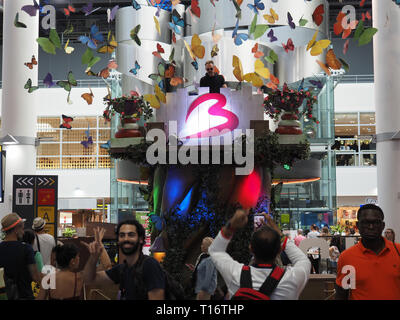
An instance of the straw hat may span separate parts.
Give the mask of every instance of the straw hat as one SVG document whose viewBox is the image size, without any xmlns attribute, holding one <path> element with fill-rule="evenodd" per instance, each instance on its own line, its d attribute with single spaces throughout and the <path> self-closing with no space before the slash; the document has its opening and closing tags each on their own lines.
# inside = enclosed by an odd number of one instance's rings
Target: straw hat
<svg viewBox="0 0 400 320">
<path fill-rule="evenodd" d="M 33 221 L 32 229 L 36 231 L 39 231 L 43 229 L 46 223 L 46 222 L 43 218 L 39 217 L 36 217 Z"/>
<path fill-rule="evenodd" d="M 2 231 L 7 231 L 12 229 L 18 225 L 19 223 L 27 221 L 25 220 L 27 219 L 23 219 L 16 213 L 11 213 L 7 215 L 1 220 Z"/>
</svg>

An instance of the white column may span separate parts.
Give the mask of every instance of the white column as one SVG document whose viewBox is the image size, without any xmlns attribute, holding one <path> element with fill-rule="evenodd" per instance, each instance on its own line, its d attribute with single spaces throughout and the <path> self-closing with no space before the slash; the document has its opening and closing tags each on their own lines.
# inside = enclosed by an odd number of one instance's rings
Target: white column
<svg viewBox="0 0 400 320">
<path fill-rule="evenodd" d="M 373 16 L 373 25 L 379 30 L 374 37 L 374 57 L 375 91 L 376 127 L 378 136 L 380 134 L 400 131 L 400 62 L 399 64 L 400 50 L 399 38 L 400 36 L 400 6 L 396 5 L 394 1 L 384 0 L 372 0 Z M 387 140 L 377 143 L 377 171 L 378 193 L 378 203 L 384 212 L 386 227 L 394 229 L 396 234 L 397 242 L 400 238 L 400 140 Z"/>
<path fill-rule="evenodd" d="M 33 85 L 37 85 L 38 73 L 38 64 L 31 70 L 23 64 L 26 62 L 30 62 L 33 54 L 38 61 L 38 45 L 36 41 L 38 37 L 39 25 L 39 12 L 35 17 L 31 17 L 26 13 L 20 10 L 23 5 L 32 5 L 32 0 L 8 0 L 4 2 L 3 17 L 3 51 L 2 74 L 2 93 L 1 132 L 0 137 L 4 137 L 8 134 L 18 137 L 29 137 L 34 138 L 36 135 L 37 101 L 36 97 L 37 91 L 30 94 L 23 88 L 28 78 L 32 79 Z M 12 211 L 12 179 L 15 174 L 36 174 L 36 149 L 34 145 L 9 145 L 3 147 L 6 151 L 4 197 L 4 203 L 0 204 L 0 218 Z M 19 14 L 19 20 L 28 26 L 26 28 L 18 28 L 14 26 L 14 21 L 17 11 Z"/>
</svg>

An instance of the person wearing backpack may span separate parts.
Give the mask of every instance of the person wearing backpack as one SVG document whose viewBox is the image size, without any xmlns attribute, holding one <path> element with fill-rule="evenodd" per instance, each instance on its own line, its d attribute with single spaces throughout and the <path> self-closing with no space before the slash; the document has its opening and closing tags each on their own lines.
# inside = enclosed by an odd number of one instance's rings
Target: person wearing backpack
<svg viewBox="0 0 400 320">
<path fill-rule="evenodd" d="M 31 246 L 24 243 L 22 241 L 24 233 L 24 220 L 16 213 L 10 213 L 1 220 L 1 224 L 2 230 L 5 234 L 5 238 L 0 244 L 0 268 L 4 268 L 4 278 L 7 296 L 8 300 L 34 300 L 31 284 L 32 281 L 39 282 L 41 278 L 34 258 L 34 252 Z"/>
<path fill-rule="evenodd" d="M 290 240 L 285 236 L 274 222 L 271 217 L 264 213 L 264 226 L 253 233 L 250 242 L 250 250 L 254 256 L 254 265 L 248 266 L 236 261 L 225 251 L 234 233 L 234 232 L 246 226 L 248 221 L 248 213 L 242 209 L 237 209 L 234 215 L 222 229 L 214 240 L 209 249 L 209 253 L 214 264 L 223 277 L 228 288 L 229 293 L 233 300 L 294 300 L 298 299 L 308 280 L 311 263 L 304 253 Z M 282 269 L 274 263 L 281 250 L 285 252 L 293 265 Z"/>
<path fill-rule="evenodd" d="M 102 250 L 100 242 L 96 241 L 89 244 L 85 244 L 90 253 L 89 259 L 85 266 L 83 274 L 85 283 L 92 285 L 120 284 L 121 300 L 165 300 L 166 276 L 158 261 L 151 257 L 143 255 L 142 250 L 145 240 L 145 230 L 141 224 L 135 219 L 120 222 L 117 227 L 116 231 L 119 247 L 126 258 L 123 262 L 106 271 L 100 271 L 96 272 L 96 264 L 100 256 Z"/>
</svg>

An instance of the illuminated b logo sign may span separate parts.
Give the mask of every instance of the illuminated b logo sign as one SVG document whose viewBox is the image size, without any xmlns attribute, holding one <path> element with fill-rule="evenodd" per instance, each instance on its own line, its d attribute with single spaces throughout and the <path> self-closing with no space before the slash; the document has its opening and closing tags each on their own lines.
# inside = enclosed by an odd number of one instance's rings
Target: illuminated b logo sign
<svg viewBox="0 0 400 320">
<path fill-rule="evenodd" d="M 232 112 L 228 110 L 224 109 L 227 101 L 225 96 L 223 94 L 215 93 L 209 93 L 211 94 L 206 94 L 199 97 L 193 101 L 188 110 L 185 121 L 186 125 L 189 125 L 188 120 L 193 111 L 200 107 L 204 103 L 209 101 L 216 100 L 216 102 L 209 107 L 207 112 L 209 116 L 212 116 L 211 119 L 217 117 L 222 117 L 226 119 L 224 123 L 217 125 L 195 133 L 187 136 L 186 138 L 204 138 L 219 135 L 221 131 L 232 131 L 237 128 L 239 124 L 239 120 L 237 116 Z M 197 120 L 199 122 L 203 121 L 199 116 Z"/>
</svg>

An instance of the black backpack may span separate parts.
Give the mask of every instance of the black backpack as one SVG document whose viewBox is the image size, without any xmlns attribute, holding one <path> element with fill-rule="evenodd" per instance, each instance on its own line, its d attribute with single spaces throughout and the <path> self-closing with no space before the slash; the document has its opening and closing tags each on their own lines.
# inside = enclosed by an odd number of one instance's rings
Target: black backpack
<svg viewBox="0 0 400 320">
<path fill-rule="evenodd" d="M 16 273 L 17 274 L 16 279 L 8 277 L 4 269 L 4 276 L 5 290 L 7 297 L 8 300 L 19 300 L 20 298 L 19 290 L 18 285 L 19 279 L 19 275 L 21 271 L 21 266 L 23 266 L 24 252 L 24 248 L 25 244 L 23 242 L 22 245 L 22 249 L 18 252 L 20 253 L 18 261 L 18 269 Z"/>
<path fill-rule="evenodd" d="M 232 300 L 270 300 L 270 296 L 275 289 L 278 285 L 284 274 L 285 270 L 275 265 L 274 265 L 272 270 L 270 274 L 263 283 L 258 291 L 253 289 L 251 275 L 251 271 L 249 266 L 244 265 L 242 269 L 240 281 L 240 287 L 232 298 Z"/>
<path fill-rule="evenodd" d="M 120 284 L 121 300 L 126 300 L 126 291 L 125 286 L 123 282 L 125 272 L 130 268 L 133 268 L 133 274 L 135 281 L 135 289 L 137 293 L 138 300 L 148 300 L 147 291 L 143 279 L 143 270 L 144 262 L 151 257 L 146 255 L 142 255 L 139 259 L 138 263 L 134 266 L 130 267 L 125 263 L 121 269 Z M 165 300 L 184 300 L 184 290 L 181 284 L 171 277 L 171 276 L 165 269 L 161 267 L 164 274 L 165 280 Z"/>
</svg>

